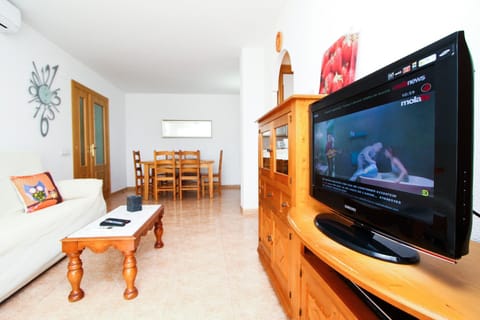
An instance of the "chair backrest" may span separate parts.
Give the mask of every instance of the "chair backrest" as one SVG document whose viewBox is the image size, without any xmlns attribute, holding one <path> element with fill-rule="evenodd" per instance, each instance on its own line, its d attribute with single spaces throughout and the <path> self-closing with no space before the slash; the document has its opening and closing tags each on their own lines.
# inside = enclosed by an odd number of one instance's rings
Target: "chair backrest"
<svg viewBox="0 0 480 320">
<path fill-rule="evenodd" d="M 179 168 L 180 176 L 195 176 L 200 177 L 200 150 L 194 151 L 179 151 Z"/>
<path fill-rule="evenodd" d="M 223 150 L 224 149 L 220 150 L 219 160 L 218 169 L 218 175 L 221 176 L 222 167 L 223 155 Z"/>
<path fill-rule="evenodd" d="M 135 175 L 136 177 L 140 177 L 143 176 L 143 171 L 141 163 L 141 160 L 140 151 L 135 151 L 135 150 L 132 152 L 133 156 L 134 165 Z"/>
<path fill-rule="evenodd" d="M 160 151 L 154 150 L 154 166 L 155 174 L 158 175 L 166 174 L 167 175 L 174 175 L 175 171 L 175 152 L 173 151 Z"/>
</svg>

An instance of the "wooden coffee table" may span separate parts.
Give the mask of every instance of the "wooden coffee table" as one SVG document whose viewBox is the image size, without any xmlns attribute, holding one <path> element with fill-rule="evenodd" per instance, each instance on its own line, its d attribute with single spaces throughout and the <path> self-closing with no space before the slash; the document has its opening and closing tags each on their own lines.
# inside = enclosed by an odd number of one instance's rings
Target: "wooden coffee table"
<svg viewBox="0 0 480 320">
<path fill-rule="evenodd" d="M 68 298 L 71 303 L 80 300 L 84 297 L 84 292 L 80 287 L 80 283 L 83 276 L 82 262 L 80 256 L 84 249 L 88 248 L 96 253 L 101 253 L 106 251 L 109 247 L 113 247 L 122 252 L 124 256 L 123 267 L 123 276 L 126 283 L 126 288 L 124 292 L 124 298 L 128 300 L 133 299 L 138 295 L 138 291 L 134 284 L 137 272 L 135 253 L 140 241 L 140 238 L 153 228 L 155 233 L 156 241 L 153 247 L 158 248 L 163 248 L 162 236 L 163 232 L 162 218 L 164 213 L 164 209 L 163 205 L 143 205 L 141 211 L 129 212 L 126 210 L 126 206 L 121 206 L 112 211 L 70 235 L 62 240 L 62 251 L 65 252 L 69 259 L 67 276 L 72 288 Z M 131 220 L 131 222 L 122 227 L 114 227 L 108 228 L 100 226 L 100 222 L 110 217 L 111 218 L 118 218 Z"/>
</svg>

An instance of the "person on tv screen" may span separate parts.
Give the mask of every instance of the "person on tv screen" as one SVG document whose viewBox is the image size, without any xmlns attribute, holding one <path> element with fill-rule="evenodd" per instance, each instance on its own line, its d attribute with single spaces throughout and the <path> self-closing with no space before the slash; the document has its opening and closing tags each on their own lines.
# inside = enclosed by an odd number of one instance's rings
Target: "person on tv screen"
<svg viewBox="0 0 480 320">
<path fill-rule="evenodd" d="M 388 179 L 393 181 L 396 183 L 398 183 L 402 181 L 408 182 L 409 181 L 408 172 L 403 164 L 399 159 L 400 158 L 396 157 L 393 151 L 392 147 L 387 147 L 384 152 L 386 158 L 390 160 L 391 168 L 391 172 L 385 173 L 382 174 L 382 179 Z"/>
<path fill-rule="evenodd" d="M 332 134 L 328 134 L 327 137 L 327 142 L 325 148 L 325 152 L 327 160 L 327 164 L 328 170 L 327 175 L 332 177 L 335 176 L 335 162 L 334 164 L 335 157 L 337 152 L 334 145 L 335 141 L 334 137 Z"/>
<path fill-rule="evenodd" d="M 350 181 L 356 181 L 359 176 L 374 177 L 378 176 L 378 169 L 376 163 L 375 158 L 378 152 L 383 148 L 383 144 L 381 142 L 377 142 L 373 144 L 366 147 L 358 154 L 357 159 L 357 169 L 353 175 L 351 176 Z"/>
</svg>

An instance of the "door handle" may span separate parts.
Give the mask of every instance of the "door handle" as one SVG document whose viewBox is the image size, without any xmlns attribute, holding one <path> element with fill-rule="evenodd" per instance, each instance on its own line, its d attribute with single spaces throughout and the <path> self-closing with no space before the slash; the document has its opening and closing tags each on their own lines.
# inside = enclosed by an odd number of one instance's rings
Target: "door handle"
<svg viewBox="0 0 480 320">
<path fill-rule="evenodd" d="M 96 148 L 94 144 L 91 144 L 90 147 L 90 152 L 92 157 L 94 158 L 95 156 L 95 150 Z"/>
</svg>

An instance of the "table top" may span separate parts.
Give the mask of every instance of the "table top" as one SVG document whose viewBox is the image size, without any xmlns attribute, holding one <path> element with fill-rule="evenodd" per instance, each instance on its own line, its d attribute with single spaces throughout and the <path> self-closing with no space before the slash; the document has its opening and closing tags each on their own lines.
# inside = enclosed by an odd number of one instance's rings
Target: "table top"
<svg viewBox="0 0 480 320">
<path fill-rule="evenodd" d="M 124 237 L 133 236 L 137 231 L 140 228 L 144 225 L 146 221 L 152 217 L 162 205 L 142 205 L 142 210 L 133 212 L 126 211 L 126 205 L 122 205 L 113 210 L 82 228 L 66 237 L 66 239 L 81 238 L 106 237 Z M 118 218 L 132 221 L 124 226 L 105 227 L 100 225 L 101 222 L 108 218 Z"/>
</svg>

